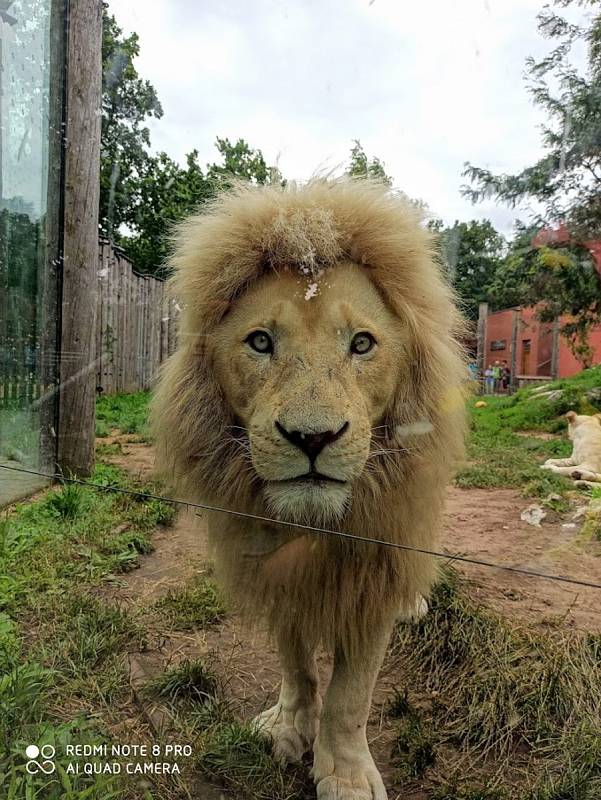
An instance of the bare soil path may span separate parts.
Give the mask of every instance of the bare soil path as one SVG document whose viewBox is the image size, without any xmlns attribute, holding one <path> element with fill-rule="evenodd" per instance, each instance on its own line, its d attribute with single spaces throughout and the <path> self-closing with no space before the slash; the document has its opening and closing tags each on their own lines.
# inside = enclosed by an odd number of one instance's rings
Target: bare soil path
<svg viewBox="0 0 601 800">
<path fill-rule="evenodd" d="M 580 522 L 573 520 L 573 511 L 562 516 L 550 512 L 539 528 L 520 519 L 521 511 L 531 503 L 516 491 L 449 488 L 444 540 L 444 552 L 559 575 L 567 575 L 601 583 L 601 547 L 578 542 Z M 222 675 L 227 677 L 227 692 L 236 701 L 241 718 L 250 718 L 276 700 L 279 680 L 277 658 L 273 649 L 260 634 L 249 633 L 232 614 L 223 624 L 209 629 L 182 632 L 160 631 L 156 648 L 136 657 L 149 674 L 160 671 L 186 657 L 193 658 L 211 653 Z M 601 631 L 600 591 L 468 565 L 458 565 L 473 581 L 473 589 L 482 600 L 496 607 L 509 616 L 522 618 L 534 624 L 574 627 L 595 632 Z M 138 608 L 145 608 L 168 591 L 180 589 L 196 575 L 205 571 L 208 557 L 206 531 L 202 517 L 191 511 L 181 511 L 172 527 L 157 531 L 153 538 L 154 553 L 140 558 L 140 568 L 124 577 L 124 585 L 116 590 L 120 601 Z M 394 725 L 383 712 L 394 688 L 403 682 L 394 664 L 386 663 L 382 671 L 376 689 L 369 733 L 374 755 L 388 785 L 393 788 L 391 799 L 423 800 L 430 795 L 418 788 L 409 793 L 396 780 L 389 756 L 394 735 Z M 138 477 L 147 478 L 152 474 L 153 456 L 152 446 L 129 441 L 126 436 L 112 438 L 122 443 L 122 453 L 109 459 Z M 322 679 L 327 680 L 330 667 L 329 657 L 322 655 L 319 660 Z M 210 800 L 216 796 L 207 789 L 196 796 Z"/>
</svg>

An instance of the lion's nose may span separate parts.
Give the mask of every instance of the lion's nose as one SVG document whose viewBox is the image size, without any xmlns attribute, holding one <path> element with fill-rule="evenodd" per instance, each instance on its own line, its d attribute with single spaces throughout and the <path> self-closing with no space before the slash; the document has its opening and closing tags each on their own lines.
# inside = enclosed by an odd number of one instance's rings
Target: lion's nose
<svg viewBox="0 0 601 800">
<path fill-rule="evenodd" d="M 329 430 L 315 433 L 309 433 L 296 430 L 289 431 L 276 420 L 275 425 L 281 435 L 305 453 L 309 458 L 311 463 L 313 463 L 321 451 L 329 444 L 337 440 L 345 433 L 349 426 L 348 420 L 336 431 Z"/>
</svg>

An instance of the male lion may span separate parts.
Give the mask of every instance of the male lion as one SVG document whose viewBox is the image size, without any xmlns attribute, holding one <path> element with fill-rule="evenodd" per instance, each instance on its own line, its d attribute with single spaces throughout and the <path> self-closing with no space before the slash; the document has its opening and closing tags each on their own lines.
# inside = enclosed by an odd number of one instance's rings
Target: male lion
<svg viewBox="0 0 601 800">
<path fill-rule="evenodd" d="M 303 186 L 271 187 L 239 186 L 216 201 L 207 213 L 192 217 L 179 228 L 173 259 L 173 288 L 183 307 L 178 348 L 161 374 L 153 410 L 160 468 L 172 475 L 181 497 L 261 516 L 262 520 L 210 512 L 209 529 L 219 573 L 231 597 L 250 619 L 265 618 L 279 648 L 283 677 L 279 702 L 256 721 L 271 736 L 276 757 L 295 761 L 313 747 L 316 794 L 322 800 L 386 800 L 386 791 L 368 748 L 366 729 L 374 683 L 399 609 L 409 612 L 428 592 L 436 570 L 431 558 L 420 553 L 274 523 L 273 519 L 328 528 L 416 548 L 433 549 L 440 526 L 445 486 L 463 445 L 462 385 L 467 375 L 456 336 L 462 323 L 434 255 L 433 239 L 413 205 L 378 184 L 347 180 L 315 180 Z M 314 654 L 320 643 L 333 653 L 333 673 L 322 704 Z"/>
</svg>

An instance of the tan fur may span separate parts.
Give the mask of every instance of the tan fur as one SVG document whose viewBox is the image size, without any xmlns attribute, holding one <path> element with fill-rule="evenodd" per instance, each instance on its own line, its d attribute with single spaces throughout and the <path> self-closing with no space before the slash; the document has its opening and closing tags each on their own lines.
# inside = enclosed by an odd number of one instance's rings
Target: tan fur
<svg viewBox="0 0 601 800">
<path fill-rule="evenodd" d="M 601 481 L 601 414 L 589 415 L 579 415 L 571 411 L 565 415 L 568 422 L 568 435 L 573 444 L 572 456 L 565 459 L 549 459 L 540 467 L 575 479 L 577 485 L 586 486 L 591 486 Z"/>
<path fill-rule="evenodd" d="M 215 332 L 228 309 L 261 276 L 288 265 L 309 276 L 352 256 L 365 270 L 392 310 L 406 325 L 410 339 L 404 363 L 398 363 L 400 379 L 381 419 L 385 435 L 373 440 L 372 446 L 393 450 L 402 446 L 408 450 L 377 460 L 374 471 L 365 471 L 354 484 L 352 508 L 337 524 L 341 530 L 429 549 L 434 546 L 439 529 L 445 483 L 464 446 L 461 390 L 465 370 L 455 337 L 461 323 L 433 255 L 432 235 L 421 225 L 417 210 L 379 186 L 349 181 L 315 181 L 306 186 L 285 189 L 241 186 L 216 201 L 208 212 L 189 219 L 180 227 L 171 264 L 175 271 L 171 287 L 183 306 L 178 349 L 163 370 L 152 409 L 159 467 L 172 478 L 180 496 L 262 515 L 267 511 L 242 447 L 230 428 L 236 421 L 211 368 Z M 257 562 L 253 567 L 242 556 L 249 523 L 222 517 L 211 521 L 218 531 L 218 553 L 236 599 L 254 615 L 265 610 L 272 628 L 285 626 L 300 604 L 308 623 L 329 642 L 341 638 L 348 646 L 388 604 L 412 606 L 418 593 L 426 596 L 434 573 L 432 561 L 422 555 L 319 537 L 311 539 L 312 557 L 307 569 L 290 572 L 284 604 Z M 426 421 L 432 429 L 411 435 L 412 426 Z M 395 430 L 408 430 L 401 443 L 395 437 Z"/>
</svg>

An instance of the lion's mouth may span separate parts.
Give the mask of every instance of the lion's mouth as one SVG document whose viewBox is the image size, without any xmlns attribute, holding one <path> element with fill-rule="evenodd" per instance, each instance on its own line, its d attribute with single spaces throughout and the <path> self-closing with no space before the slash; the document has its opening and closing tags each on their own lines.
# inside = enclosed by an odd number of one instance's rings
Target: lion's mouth
<svg viewBox="0 0 601 800">
<path fill-rule="evenodd" d="M 275 481 L 278 483 L 306 483 L 323 484 L 327 483 L 346 484 L 346 481 L 322 474 L 313 470 L 312 470 L 304 474 L 279 481 Z"/>
</svg>

